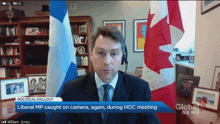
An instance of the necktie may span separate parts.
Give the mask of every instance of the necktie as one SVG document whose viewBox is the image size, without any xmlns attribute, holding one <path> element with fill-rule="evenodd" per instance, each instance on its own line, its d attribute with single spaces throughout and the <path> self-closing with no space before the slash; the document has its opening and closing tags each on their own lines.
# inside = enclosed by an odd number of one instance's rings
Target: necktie
<svg viewBox="0 0 220 124">
<path fill-rule="evenodd" d="M 104 89 L 104 92 L 103 101 L 110 101 L 110 93 L 109 95 L 110 85 L 109 84 L 105 84 L 103 85 Z"/>
<path fill-rule="evenodd" d="M 103 102 L 104 101 L 110 101 L 110 93 L 109 95 L 110 85 L 109 84 L 105 84 L 104 86 L 103 84 L 104 90 Z M 103 113 L 103 124 L 106 124 L 106 120 L 108 115 L 108 113 Z"/>
</svg>

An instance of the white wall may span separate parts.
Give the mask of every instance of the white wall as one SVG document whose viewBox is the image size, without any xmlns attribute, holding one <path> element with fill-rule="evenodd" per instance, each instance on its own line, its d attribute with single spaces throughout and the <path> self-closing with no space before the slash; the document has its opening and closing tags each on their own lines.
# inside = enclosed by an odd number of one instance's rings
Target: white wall
<svg viewBox="0 0 220 124">
<path fill-rule="evenodd" d="M 93 30 L 92 32 L 96 30 L 98 26 L 102 26 L 103 22 L 103 20 L 126 20 L 126 43 L 128 50 L 128 59 L 129 63 L 128 67 L 128 71 L 133 72 L 134 72 L 136 67 L 141 66 L 143 66 L 143 53 L 134 53 L 133 50 L 133 20 L 136 19 L 147 19 L 148 12 L 149 8 L 149 1 L 67 1 L 67 5 L 69 14 L 69 16 L 88 15 L 90 15 L 93 19 Z M 28 17 L 34 16 L 34 12 L 42 9 L 42 5 L 47 4 L 45 5 L 49 5 L 49 1 L 25 1 L 23 6 L 17 7 L 13 7 L 19 9 L 20 9 L 25 11 L 25 15 Z M 77 9 L 73 10 L 69 9 L 71 3 L 75 3 Z M 0 11 L 4 10 L 9 8 L 7 7 L 0 6 Z M 121 66 L 120 70 L 124 71 L 125 70 L 125 66 Z"/>
<path fill-rule="evenodd" d="M 197 1 L 196 16 L 196 32 L 195 51 L 195 63 L 194 74 L 195 76 L 199 76 L 201 77 L 199 86 L 204 87 L 211 88 L 214 72 L 215 66 L 220 66 L 220 17 L 219 15 L 220 11 L 220 7 L 218 7 L 208 12 L 203 15 L 201 15 L 201 1 Z"/>
</svg>

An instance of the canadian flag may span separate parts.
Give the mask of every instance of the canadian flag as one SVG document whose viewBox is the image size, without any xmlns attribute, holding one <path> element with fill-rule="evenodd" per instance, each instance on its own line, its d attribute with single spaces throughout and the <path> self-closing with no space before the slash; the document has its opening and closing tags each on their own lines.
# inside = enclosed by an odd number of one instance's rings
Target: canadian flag
<svg viewBox="0 0 220 124">
<path fill-rule="evenodd" d="M 176 102 L 176 96 L 175 75 L 174 64 L 173 60 L 172 51 L 174 45 L 182 38 L 184 31 L 180 12 L 179 8 L 178 1 L 151 1 L 150 4 L 149 14 L 148 15 L 147 30 L 144 49 L 144 62 L 142 75 L 142 79 L 143 79 L 149 82 L 152 95 L 152 101 L 161 101 L 167 105 L 172 109 L 175 110 Z M 175 113 L 157 113 L 157 115 L 160 120 L 162 124 L 170 124 L 175 123 Z"/>
</svg>

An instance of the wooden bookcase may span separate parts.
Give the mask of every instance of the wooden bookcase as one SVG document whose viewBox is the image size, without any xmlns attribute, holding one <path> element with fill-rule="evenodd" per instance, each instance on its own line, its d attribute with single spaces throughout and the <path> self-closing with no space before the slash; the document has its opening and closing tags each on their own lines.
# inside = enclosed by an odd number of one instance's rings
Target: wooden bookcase
<svg viewBox="0 0 220 124">
<path fill-rule="evenodd" d="M 10 23 L 2 21 L 0 23 L 0 69 L 1 73 L 0 74 L 4 77 L 0 77 L 3 78 L 8 77 L 6 78 L 15 77 L 20 77 L 20 66 L 21 68 L 20 59 L 20 54 L 19 49 L 20 51 L 19 38 L 19 26 L 18 22 L 14 22 Z"/>
<path fill-rule="evenodd" d="M 18 22 L 11 22 L 13 23 L 3 22 L 5 23 L 0 22 L 0 26 L 7 27 L 12 27 L 17 26 L 18 28 L 17 30 L 18 34 L 10 36 L 0 36 L 0 48 L 3 47 L 18 47 L 19 55 L 0 55 L 0 59 L 4 58 L 4 57 L 8 58 L 12 57 L 17 58 L 19 58 L 20 62 L 20 64 L 14 65 L 16 64 L 10 65 L 0 65 L 0 68 L 10 68 L 11 70 L 16 69 L 18 69 L 21 77 L 23 77 L 27 74 L 33 74 L 46 73 L 47 67 L 48 52 L 49 32 L 49 17 L 22 17 L 20 18 L 19 18 Z M 83 54 L 76 54 L 76 57 L 81 57 L 81 56 L 85 57 L 87 56 L 88 58 L 87 65 L 78 65 L 78 68 L 84 68 L 88 71 L 86 72 L 90 72 L 93 70 L 91 62 L 89 55 L 90 50 L 89 49 L 91 32 L 91 28 L 92 18 L 89 16 L 73 16 L 69 17 L 71 26 L 72 25 L 77 25 L 76 29 L 78 30 L 73 32 L 74 35 L 82 36 L 85 39 L 83 40 L 87 39 L 87 42 L 83 41 L 83 43 L 74 43 L 74 47 L 84 46 L 86 52 Z M 8 43 L 14 42 L 14 38 L 19 40 L 19 45 L 6 45 L 5 43 L 10 42 Z M 80 26 L 82 25 L 86 25 L 86 31 L 82 33 L 80 33 Z M 30 34 L 32 33 L 27 33 L 27 28 L 32 29 L 37 29 L 36 33 Z M 17 78 L 17 74 L 16 76 L 12 76 L 14 77 Z"/>
</svg>

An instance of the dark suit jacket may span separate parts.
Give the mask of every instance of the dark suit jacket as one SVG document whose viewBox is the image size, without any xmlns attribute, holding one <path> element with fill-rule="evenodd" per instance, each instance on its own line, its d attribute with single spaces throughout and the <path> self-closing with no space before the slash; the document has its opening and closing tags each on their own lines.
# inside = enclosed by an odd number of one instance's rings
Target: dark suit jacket
<svg viewBox="0 0 220 124">
<path fill-rule="evenodd" d="M 112 101 L 151 101 L 151 92 L 149 88 L 149 84 L 145 81 L 139 78 L 126 74 L 123 76 L 123 72 L 119 71 L 118 80 L 114 93 Z M 80 77 L 65 84 L 61 97 L 62 97 L 63 101 L 99 101 L 98 93 L 94 77 L 94 72 L 93 72 L 81 77 Z M 107 122 L 105 123 L 110 124 L 156 124 L 160 123 L 155 113 L 108 113 Z M 52 117 L 49 123 L 54 124 L 62 124 L 71 122 L 71 124 L 102 124 L 102 117 L 100 113 L 68 113 L 70 114 L 62 113 L 57 113 L 52 115 Z"/>
</svg>

